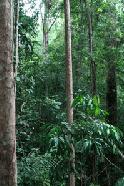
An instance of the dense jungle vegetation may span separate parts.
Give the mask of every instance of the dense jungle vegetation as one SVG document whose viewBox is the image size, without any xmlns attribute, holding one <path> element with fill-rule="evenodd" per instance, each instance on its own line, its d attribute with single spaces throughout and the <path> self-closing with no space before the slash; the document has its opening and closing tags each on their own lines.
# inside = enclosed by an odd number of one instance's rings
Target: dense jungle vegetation
<svg viewBox="0 0 124 186">
<path fill-rule="evenodd" d="M 0 74 L 0 130 L 0 166 L 0 186 L 16 186 L 16 178 L 12 178 L 15 174 L 14 163 L 13 158 L 10 157 L 15 154 L 14 147 L 14 129 L 12 113 L 14 114 L 14 108 L 11 103 L 15 104 L 12 100 L 12 87 L 11 77 L 9 72 L 12 70 L 11 65 L 10 54 L 12 54 L 10 25 L 13 18 L 13 55 L 14 77 L 16 80 L 16 121 L 17 151 L 17 178 L 18 186 L 120 186 L 124 186 L 124 84 L 124 0 L 30 0 L 16 0 L 12 1 L 4 0 L 0 0 L 0 73 L 2 72 L 3 78 Z M 5 167 L 8 167 L 9 177 L 7 175 Z M 12 7 L 14 11 L 10 21 Z M 4 116 L 5 111 L 5 118 L 11 118 L 5 121 Z M 9 45 L 5 45 L 6 41 Z M 8 61 L 3 65 L 4 61 Z M 6 69 L 5 65 L 8 65 Z M 8 139 L 9 143 L 6 143 Z M 8 128 L 4 127 L 11 126 Z"/>
</svg>

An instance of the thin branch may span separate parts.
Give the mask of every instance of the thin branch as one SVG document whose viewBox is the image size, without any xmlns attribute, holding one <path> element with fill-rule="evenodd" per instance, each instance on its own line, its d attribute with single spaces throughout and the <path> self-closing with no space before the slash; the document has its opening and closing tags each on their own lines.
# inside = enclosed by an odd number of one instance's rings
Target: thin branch
<svg viewBox="0 0 124 186">
<path fill-rule="evenodd" d="M 50 26 L 48 30 L 49 33 L 52 27 L 55 23 L 58 17 L 57 15 L 56 17 Z"/>
<path fill-rule="evenodd" d="M 124 171 L 119 168 L 118 166 L 111 162 L 108 158 L 104 156 L 107 161 L 113 166 L 119 170 L 124 173 Z"/>
</svg>

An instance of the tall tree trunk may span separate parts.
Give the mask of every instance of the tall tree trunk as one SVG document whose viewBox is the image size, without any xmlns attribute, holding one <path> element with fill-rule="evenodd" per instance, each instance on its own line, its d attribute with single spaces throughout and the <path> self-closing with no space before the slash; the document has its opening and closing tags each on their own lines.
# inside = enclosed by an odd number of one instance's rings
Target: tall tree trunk
<svg viewBox="0 0 124 186">
<path fill-rule="evenodd" d="M 78 27 L 79 31 L 78 35 L 79 33 L 79 37 L 78 44 L 79 42 L 78 47 L 78 57 L 77 70 L 77 74 L 76 85 L 77 89 L 78 89 L 82 88 L 80 86 L 81 73 L 82 59 L 83 53 L 82 55 L 83 41 L 83 29 L 84 31 L 83 22 L 83 15 L 84 17 L 83 12 L 84 7 L 83 4 L 83 0 L 80 0 L 79 4 L 80 10 L 80 15 L 79 26 L 78 25 L 79 29 Z"/>
<path fill-rule="evenodd" d="M 107 122 L 114 125 L 117 124 L 117 90 L 116 73 L 116 64 L 118 53 L 118 42 L 115 34 L 117 31 L 118 25 L 118 21 L 116 13 L 116 9 L 112 4 L 110 11 L 112 12 L 108 14 L 108 19 L 111 21 L 109 22 L 110 32 L 108 27 L 108 36 L 106 40 L 107 51 L 106 60 L 108 62 L 107 71 L 108 69 L 106 84 L 107 84 L 106 97 L 106 109 L 109 114 L 107 117 Z M 113 32 L 110 31 L 112 30 Z"/>
<path fill-rule="evenodd" d="M 45 11 L 43 25 L 43 49 L 44 55 L 43 53 L 44 57 L 44 63 L 46 67 L 48 63 L 48 22 L 47 18 L 48 14 L 47 9 L 48 11 L 47 6 L 45 3 Z M 47 73 L 48 75 L 47 68 L 45 68 L 46 74 L 45 89 L 45 96 L 48 97 L 48 90 L 49 92 L 48 88 Z"/>
<path fill-rule="evenodd" d="M 65 41 L 66 59 L 66 88 L 67 106 L 67 121 L 70 126 L 73 122 L 73 110 L 72 106 L 73 98 L 73 82 L 72 65 L 72 61 L 71 44 L 71 26 L 70 9 L 70 2 L 69 0 L 65 0 L 64 2 L 65 18 Z M 71 142 L 70 147 L 71 147 L 70 162 L 71 169 L 70 178 L 70 186 L 75 186 L 75 172 L 74 174 L 75 166 L 75 151 L 74 146 Z"/>
<path fill-rule="evenodd" d="M 47 65 L 48 63 L 49 58 L 48 53 L 49 36 L 49 13 L 51 6 L 51 0 L 45 0 L 44 3 L 44 15 L 42 15 L 42 6 L 41 9 L 41 15 L 43 27 L 43 50 L 44 60 L 44 64 Z M 48 90 L 49 92 L 48 87 L 47 72 L 46 70 L 46 75 L 45 88 L 45 96 L 48 97 Z M 47 71 L 47 68 L 45 68 L 46 69 Z"/>
<path fill-rule="evenodd" d="M 96 95 L 96 66 L 95 62 L 93 58 L 93 20 L 92 9 L 91 5 L 92 7 L 92 0 L 90 4 L 88 4 L 87 0 L 85 0 L 86 9 L 87 13 L 88 29 L 88 37 L 89 49 L 89 53 L 90 67 L 91 83 L 91 92 L 93 96 Z"/>
<path fill-rule="evenodd" d="M 43 28 L 42 32 L 43 38 L 43 53 L 47 55 L 48 51 L 49 32 L 51 28 L 49 26 L 49 14 L 51 7 L 51 0 L 44 0 L 43 3 L 40 4 L 40 9 L 41 19 L 43 27 L 41 28 Z"/>
<path fill-rule="evenodd" d="M 12 61 L 13 55 L 13 20 L 13 15 L 12 11 L 13 5 L 12 0 L 0 0 L 0 186 L 15 186 L 17 185 L 16 178 L 16 147 L 15 126 L 15 99 L 14 80 L 13 65 Z"/>
<path fill-rule="evenodd" d="M 48 20 L 49 22 L 48 18 L 49 20 L 49 0 L 45 0 L 44 3 L 44 11 L 43 26 L 43 41 L 44 53 L 47 59 L 48 55 L 48 33 L 49 25 Z"/>
</svg>

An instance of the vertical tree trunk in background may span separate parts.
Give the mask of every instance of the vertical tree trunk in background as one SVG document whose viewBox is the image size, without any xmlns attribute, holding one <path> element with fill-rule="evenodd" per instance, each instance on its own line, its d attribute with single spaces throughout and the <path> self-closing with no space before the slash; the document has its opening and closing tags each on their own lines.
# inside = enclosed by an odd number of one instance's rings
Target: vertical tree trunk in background
<svg viewBox="0 0 124 186">
<path fill-rule="evenodd" d="M 71 44 L 71 26 L 70 9 L 70 2 L 69 0 L 65 0 L 64 2 L 65 18 L 65 41 L 66 59 L 66 88 L 67 106 L 67 120 L 68 124 L 72 124 L 73 122 L 73 110 L 72 106 L 73 98 L 73 80 L 72 65 L 72 61 Z M 70 178 L 70 186 L 75 186 L 75 175 L 74 171 L 75 167 L 75 150 L 73 145 L 71 142 L 70 147 L 71 147 L 70 162 L 71 169 Z"/>
<path fill-rule="evenodd" d="M 19 45 L 18 40 L 18 29 L 19 15 L 19 0 L 15 0 L 14 3 L 14 54 L 15 60 L 14 58 L 15 62 L 14 60 L 15 66 L 15 70 L 14 68 L 15 74 L 15 78 L 17 74 L 17 70 L 19 61 L 18 48 L 18 43 Z"/>
<path fill-rule="evenodd" d="M 109 30 L 107 30 L 108 32 L 108 37 L 106 41 L 107 50 L 106 61 L 108 62 L 107 71 L 108 69 L 106 84 L 107 84 L 106 97 L 106 109 L 109 114 L 107 117 L 107 121 L 109 124 L 113 124 L 113 125 L 117 124 L 117 91 L 116 74 L 116 70 L 117 52 L 118 48 L 117 50 L 118 41 L 117 41 L 115 33 L 117 32 L 118 25 L 118 21 L 116 13 L 116 8 L 112 6 L 110 10 L 111 10 L 111 13 L 108 14 L 108 18 L 110 21 L 110 32 L 111 30 L 114 31 L 110 34 Z"/>
<path fill-rule="evenodd" d="M 49 36 L 49 13 L 51 6 L 51 0 L 45 0 L 44 3 L 44 14 L 42 17 L 42 7 L 41 9 L 41 13 L 43 28 L 43 48 L 44 62 L 47 66 L 49 58 L 48 56 L 48 52 Z M 47 72 L 47 68 L 45 68 L 46 70 L 46 75 L 45 90 L 45 96 L 48 97 L 48 91 L 49 93 L 48 87 Z"/>
<path fill-rule="evenodd" d="M 49 0 L 45 0 L 44 3 L 44 11 L 43 26 L 43 41 L 44 53 L 46 57 L 47 60 L 48 52 L 48 29 L 49 29 L 48 25 L 49 27 L 48 23 L 49 11 Z"/>
<path fill-rule="evenodd" d="M 115 124 L 117 123 L 117 95 L 116 80 L 116 65 L 114 61 L 114 58 L 112 61 L 109 57 L 107 60 L 109 60 L 108 65 L 107 83 L 106 101 L 106 107 L 107 111 L 109 114 L 107 117 L 107 122 L 114 125 Z"/>
<path fill-rule="evenodd" d="M 51 6 L 51 0 L 44 0 L 44 15 L 42 17 L 43 31 L 43 46 L 44 54 L 46 59 L 46 63 L 48 59 L 48 51 L 49 37 L 49 14 Z M 41 9 L 41 16 L 42 14 L 42 7 Z"/>
<path fill-rule="evenodd" d="M 91 5 L 92 7 L 92 1 L 90 6 L 87 1 L 88 0 L 85 0 L 86 9 L 87 13 L 88 29 L 88 35 L 89 49 L 89 53 L 90 65 L 91 85 L 91 92 L 93 96 L 96 95 L 96 65 L 94 60 L 93 59 L 93 18 L 92 13 L 92 9 Z"/>
<path fill-rule="evenodd" d="M 15 99 L 14 80 L 13 65 L 12 61 L 13 55 L 13 23 L 13 19 L 12 6 L 13 8 L 12 0 L 0 0 L 0 186 L 16 186 L 16 147 L 15 126 Z"/>
<path fill-rule="evenodd" d="M 83 22 L 83 8 L 84 10 L 83 4 L 83 0 L 80 0 L 79 4 L 80 6 L 80 15 L 79 26 L 78 30 L 79 28 L 79 39 L 78 44 L 79 42 L 78 47 L 78 56 L 77 71 L 77 77 L 76 81 L 77 89 L 78 89 L 82 88 L 80 86 L 81 73 L 82 59 L 83 53 L 82 55 L 83 41 L 83 29 L 84 31 Z"/>
</svg>

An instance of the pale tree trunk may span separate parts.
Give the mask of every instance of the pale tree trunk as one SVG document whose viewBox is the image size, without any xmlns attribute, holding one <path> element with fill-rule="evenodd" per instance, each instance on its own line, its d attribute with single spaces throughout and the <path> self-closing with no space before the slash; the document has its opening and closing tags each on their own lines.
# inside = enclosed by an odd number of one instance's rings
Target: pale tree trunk
<svg viewBox="0 0 124 186">
<path fill-rule="evenodd" d="M 47 0 L 45 0 L 44 5 L 44 11 L 43 26 L 43 41 L 44 53 L 45 55 L 47 59 L 48 57 L 48 36 L 49 22 L 49 1 Z"/>
<path fill-rule="evenodd" d="M 12 0 L 0 0 L 0 186 L 15 186 L 17 185 L 16 180 L 16 147 L 15 126 L 15 99 L 14 80 L 13 65 L 12 61 L 13 55 L 13 23 L 13 19 L 12 6 L 13 8 Z"/>
<path fill-rule="evenodd" d="M 43 50 L 44 60 L 44 64 L 47 65 L 48 63 L 49 58 L 48 53 L 49 36 L 49 13 L 51 6 L 51 0 L 44 0 L 44 15 L 42 15 L 43 14 L 42 11 L 42 4 L 40 8 L 41 10 L 41 17 L 42 21 L 43 29 Z M 48 83 L 47 78 L 46 76 L 45 87 L 45 96 L 48 97 L 48 91 L 49 93 L 48 87 Z M 46 71 L 46 75 L 47 77 L 47 73 Z M 47 71 L 47 68 L 46 69 Z"/>
<path fill-rule="evenodd" d="M 48 63 L 48 26 L 49 22 L 48 24 L 49 11 L 48 4 L 48 0 L 45 0 L 44 4 L 45 6 L 44 16 L 43 25 L 43 43 L 44 57 L 44 61 L 47 66 Z M 45 87 L 45 96 L 48 97 L 48 90 L 49 92 L 48 87 L 48 83 L 47 78 L 46 76 Z M 47 76 L 47 71 L 46 73 Z M 47 68 L 45 69 L 47 70 Z"/>
<path fill-rule="evenodd" d="M 40 5 L 41 7 L 40 6 L 41 16 L 43 28 L 43 51 L 46 57 L 48 58 L 48 51 L 49 37 L 49 30 L 50 32 L 49 28 L 50 30 L 49 20 L 49 16 L 51 5 L 51 0 L 44 0 L 43 5 L 44 3 L 44 14 L 43 16 L 42 8 L 42 4 Z"/>
<path fill-rule="evenodd" d="M 70 9 L 70 2 L 69 0 L 65 0 L 64 2 L 65 18 L 65 42 L 66 60 L 66 89 L 67 107 L 67 121 L 70 126 L 73 122 L 73 110 L 72 106 L 73 98 L 73 82 L 72 65 L 72 61 L 71 44 L 71 26 Z M 71 142 L 70 146 L 71 150 L 70 159 L 71 172 L 70 175 L 70 186 L 75 186 L 75 172 L 74 174 L 75 166 L 75 151 L 74 146 Z"/>
<path fill-rule="evenodd" d="M 93 17 L 91 8 L 92 2 L 91 0 L 90 4 L 86 1 L 88 0 L 85 0 L 86 9 L 87 13 L 88 29 L 88 39 L 89 47 L 88 45 L 89 51 L 90 68 L 91 82 L 91 93 L 93 96 L 96 95 L 96 64 L 93 58 Z"/>
</svg>

